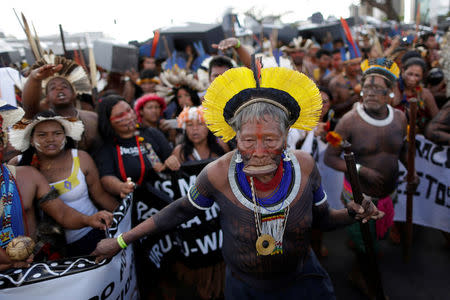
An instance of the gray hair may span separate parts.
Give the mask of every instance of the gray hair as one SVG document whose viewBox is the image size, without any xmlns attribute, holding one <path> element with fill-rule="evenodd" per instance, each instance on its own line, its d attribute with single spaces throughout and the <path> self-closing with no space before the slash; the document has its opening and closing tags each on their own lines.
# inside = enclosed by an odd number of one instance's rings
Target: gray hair
<svg viewBox="0 0 450 300">
<path fill-rule="evenodd" d="M 290 126 L 287 114 L 283 110 L 279 108 L 274 105 L 264 102 L 257 102 L 249 105 L 240 111 L 231 119 L 230 118 L 229 124 L 238 135 L 242 126 L 242 125 L 250 121 L 267 121 L 266 117 L 270 117 L 274 120 L 278 121 L 280 131 L 283 135 L 287 134 L 288 130 Z"/>
</svg>

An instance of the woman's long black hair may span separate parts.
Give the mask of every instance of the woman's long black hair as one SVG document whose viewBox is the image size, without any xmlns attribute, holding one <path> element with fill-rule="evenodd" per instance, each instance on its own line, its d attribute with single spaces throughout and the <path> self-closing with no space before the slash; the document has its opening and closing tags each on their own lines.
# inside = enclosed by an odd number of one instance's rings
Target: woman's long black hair
<svg viewBox="0 0 450 300">
<path fill-rule="evenodd" d="M 100 134 L 104 141 L 109 141 L 113 140 L 117 136 L 113 128 L 112 128 L 110 120 L 112 108 L 121 101 L 123 101 L 128 104 L 128 102 L 122 97 L 118 95 L 109 95 L 100 99 L 97 105 L 98 123 L 98 130 Z"/>
<path fill-rule="evenodd" d="M 29 148 L 22 153 L 22 157 L 17 165 L 22 166 L 27 166 L 31 165 L 32 160 L 33 156 L 36 152 L 36 149 L 30 144 Z M 37 113 L 33 119 L 34 120 L 35 120 L 39 117 L 43 117 L 48 118 L 59 116 L 57 114 L 52 111 L 48 110 Z M 67 141 L 65 146 L 64 149 L 69 149 L 76 148 L 76 144 L 74 140 L 66 135 L 66 139 Z M 35 127 L 34 127 L 30 135 L 30 140 L 33 135 Z M 61 126 L 65 132 L 65 128 L 61 125 Z"/>
<path fill-rule="evenodd" d="M 179 105 L 177 97 L 178 91 L 181 89 L 185 90 L 189 93 L 191 100 L 193 104 L 192 106 L 197 106 L 201 105 L 201 101 L 199 96 L 198 96 L 197 92 L 193 90 L 187 86 L 181 86 L 175 90 L 174 96 L 171 101 L 175 101 L 177 109 L 176 109 L 175 113 L 175 117 L 176 117 L 181 113 L 184 108 Z"/>
<path fill-rule="evenodd" d="M 212 132 L 208 130 L 207 141 L 208 148 L 210 149 L 211 154 L 214 153 L 218 155 L 219 157 L 225 154 L 224 150 L 217 141 L 217 139 Z M 187 158 L 192 154 L 194 149 L 194 145 L 190 139 L 188 137 L 186 132 L 185 130 L 183 143 L 182 145 L 182 149 L 183 157 L 184 161 L 187 161 Z"/>
</svg>

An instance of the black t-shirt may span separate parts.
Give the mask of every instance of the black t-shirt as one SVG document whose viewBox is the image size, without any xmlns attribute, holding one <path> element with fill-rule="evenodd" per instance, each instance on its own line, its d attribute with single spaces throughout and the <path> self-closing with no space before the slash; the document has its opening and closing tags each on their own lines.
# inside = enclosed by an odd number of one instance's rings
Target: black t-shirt
<svg viewBox="0 0 450 300">
<path fill-rule="evenodd" d="M 132 181 L 137 183 L 141 174 L 141 166 L 137 144 L 135 137 L 125 139 L 116 138 L 112 141 L 107 141 L 99 151 L 96 159 L 99 172 L 101 177 L 109 175 L 118 177 L 119 179 L 123 180 L 120 170 L 116 144 L 119 145 L 126 176 L 131 177 Z M 172 149 L 168 141 L 160 130 L 152 128 L 139 129 L 139 137 L 145 138 L 140 143 L 140 148 L 144 159 L 145 167 L 145 172 L 144 181 L 150 182 L 158 178 L 158 176 L 153 169 L 149 159 L 149 146 L 154 150 L 162 164 L 171 155 Z"/>
</svg>

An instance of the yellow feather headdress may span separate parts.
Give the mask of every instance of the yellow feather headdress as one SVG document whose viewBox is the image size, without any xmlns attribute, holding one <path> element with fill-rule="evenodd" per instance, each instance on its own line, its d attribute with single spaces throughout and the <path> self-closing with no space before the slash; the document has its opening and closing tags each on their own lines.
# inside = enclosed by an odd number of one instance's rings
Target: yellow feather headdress
<svg viewBox="0 0 450 300">
<path fill-rule="evenodd" d="M 369 59 L 364 60 L 361 64 L 361 68 L 364 76 L 373 75 L 377 75 L 385 78 L 393 82 L 397 81 L 400 71 L 396 63 L 390 59 L 384 58 L 376 58 L 367 60 Z"/>
<path fill-rule="evenodd" d="M 44 53 L 41 59 L 35 62 L 31 68 L 36 69 L 42 66 L 49 64 L 57 65 L 62 64 L 62 69 L 52 76 L 42 81 L 42 87 L 44 96 L 46 93 L 46 88 L 48 83 L 53 79 L 57 77 L 63 78 L 69 82 L 72 86 L 76 94 L 91 94 L 92 89 L 89 77 L 83 68 L 74 61 L 61 56 L 57 56 L 51 52 L 49 53 Z"/>
<path fill-rule="evenodd" d="M 261 69 L 261 74 L 258 88 L 253 71 L 244 67 L 228 70 L 212 82 L 205 95 L 203 105 L 205 109 L 204 117 L 208 128 L 217 136 L 226 142 L 233 138 L 236 134 L 227 122 L 233 117 L 235 113 L 244 107 L 256 101 L 267 102 L 283 109 L 287 114 L 292 128 L 311 130 L 316 126 L 320 116 L 322 105 L 321 97 L 318 89 L 314 82 L 305 75 L 296 71 L 280 67 Z"/>
</svg>

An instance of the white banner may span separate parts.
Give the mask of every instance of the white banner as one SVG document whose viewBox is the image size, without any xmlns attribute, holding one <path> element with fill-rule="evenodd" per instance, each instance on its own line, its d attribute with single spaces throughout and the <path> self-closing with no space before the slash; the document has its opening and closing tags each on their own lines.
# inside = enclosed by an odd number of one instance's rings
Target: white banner
<svg viewBox="0 0 450 300">
<path fill-rule="evenodd" d="M 426 139 L 423 135 L 416 136 L 416 148 L 415 167 L 420 179 L 420 183 L 416 192 L 413 198 L 413 223 L 442 230 L 450 233 L 450 190 L 449 186 L 450 180 L 450 148 L 447 146 L 439 146 Z M 406 221 L 406 183 L 402 183 L 398 188 L 399 196 L 399 201 L 395 206 L 395 215 L 394 220 L 401 221 Z M 405 168 L 400 164 L 400 171 L 405 175 Z"/>
<path fill-rule="evenodd" d="M 434 144 L 421 135 L 416 136 L 416 150 L 415 167 L 420 179 L 420 183 L 414 196 L 413 205 L 413 223 L 450 232 L 450 190 L 449 186 L 450 178 L 450 148 L 447 146 L 441 146 Z M 344 207 L 340 200 L 340 195 L 342 191 L 343 173 L 335 171 L 324 164 L 323 159 L 325 150 L 327 145 L 320 140 L 314 137 L 313 132 L 310 132 L 302 145 L 302 150 L 311 153 L 315 160 L 322 177 L 322 182 L 324 189 L 327 193 L 330 206 L 337 209 Z M 406 192 L 405 194 L 406 183 L 402 182 L 398 187 L 399 196 L 398 202 L 395 206 L 395 215 L 394 220 L 401 221 L 405 221 L 406 205 Z M 399 162 L 401 174 L 405 176 L 405 167 Z"/>
<path fill-rule="evenodd" d="M 329 167 L 324 163 L 324 155 L 327 145 L 318 138 L 314 137 L 314 132 L 310 131 L 307 136 L 302 146 L 301 150 L 305 151 L 311 154 L 316 162 L 317 167 L 321 175 L 323 188 L 327 194 L 327 200 L 330 206 L 335 209 L 345 208 L 340 199 L 341 194 L 343 185 L 344 174 Z"/>
<path fill-rule="evenodd" d="M 132 244 L 114 257 L 99 264 L 94 264 L 94 257 L 83 257 L 75 259 L 68 259 L 45 263 L 34 263 L 30 268 L 21 269 L 11 272 L 0 273 L 0 299 L 6 299 L 27 300 L 31 299 L 98 300 L 109 299 L 113 300 L 138 299 L 138 295 L 136 283 L 136 275 Z M 131 195 L 123 201 L 121 206 L 114 213 L 114 223 L 110 231 L 111 235 L 118 236 L 121 232 L 128 231 L 131 227 Z"/>
</svg>

